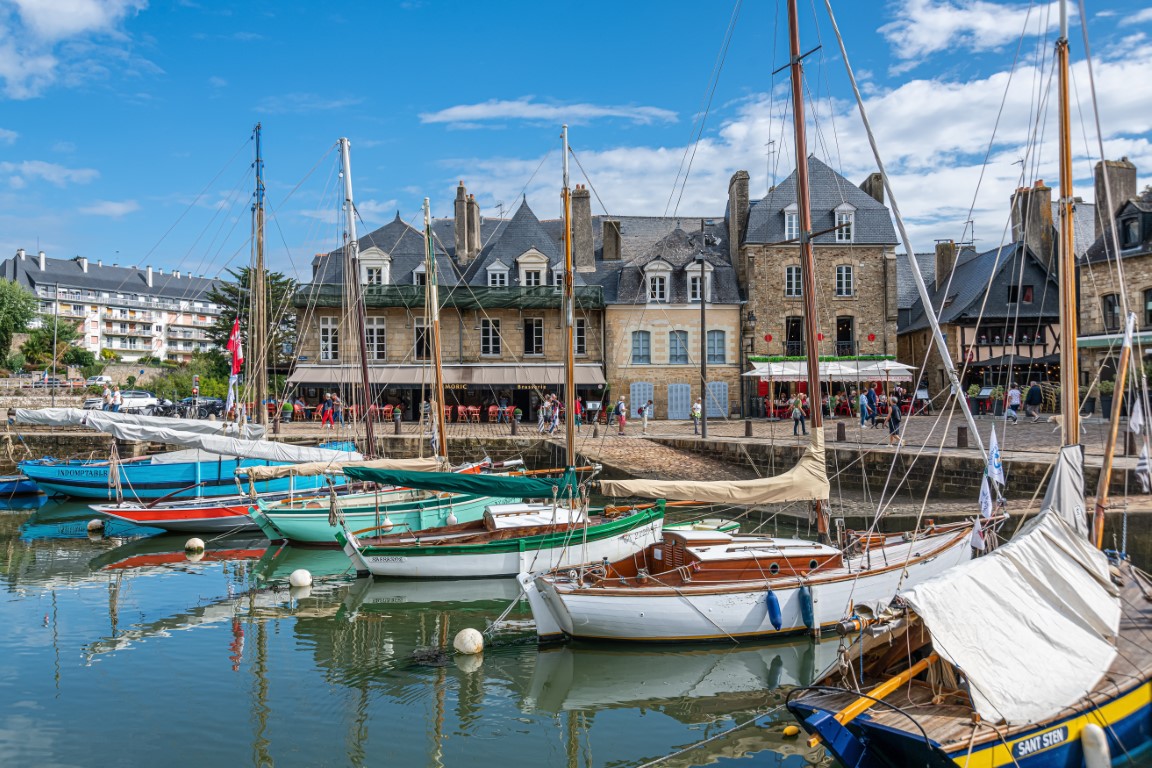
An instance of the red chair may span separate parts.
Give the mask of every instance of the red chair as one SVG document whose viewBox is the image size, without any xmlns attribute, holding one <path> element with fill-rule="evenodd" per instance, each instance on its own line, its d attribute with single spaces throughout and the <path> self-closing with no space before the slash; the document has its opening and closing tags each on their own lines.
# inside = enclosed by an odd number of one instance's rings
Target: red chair
<svg viewBox="0 0 1152 768">
<path fill-rule="evenodd" d="M 393 417 L 393 413 L 394 407 L 392 404 L 385 404 L 381 410 L 382 419 L 385 421 L 391 421 Z"/>
<path fill-rule="evenodd" d="M 492 405 L 488 407 L 488 422 L 496 422 L 498 417 L 499 407 L 496 405 Z"/>
</svg>

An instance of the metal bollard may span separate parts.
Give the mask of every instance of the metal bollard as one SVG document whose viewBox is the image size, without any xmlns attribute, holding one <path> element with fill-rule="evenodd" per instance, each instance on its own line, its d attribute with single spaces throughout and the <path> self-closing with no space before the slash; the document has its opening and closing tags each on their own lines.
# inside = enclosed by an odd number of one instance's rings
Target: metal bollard
<svg viewBox="0 0 1152 768">
<path fill-rule="evenodd" d="M 749 438 L 753 437 L 753 425 L 751 419 L 745 419 L 744 426 L 745 424 L 745 431 L 744 436 Z"/>
<path fill-rule="evenodd" d="M 402 425 L 401 416 L 399 412 L 395 412 L 393 416 L 394 428 L 394 434 L 398 435 L 402 435 Z"/>
<path fill-rule="evenodd" d="M 514 415 L 510 420 L 510 426 L 511 435 L 518 435 L 518 422 Z"/>
<path fill-rule="evenodd" d="M 1136 439 L 1136 433 L 1128 431 L 1127 436 L 1126 455 L 1131 456 L 1137 455 L 1139 451 Z"/>
<path fill-rule="evenodd" d="M 844 421 L 839 421 L 836 426 L 836 442 L 847 442 L 846 431 L 846 426 Z"/>
<path fill-rule="evenodd" d="M 963 449 L 968 448 L 968 430 L 967 426 L 957 426 L 957 442 L 956 447 Z"/>
</svg>

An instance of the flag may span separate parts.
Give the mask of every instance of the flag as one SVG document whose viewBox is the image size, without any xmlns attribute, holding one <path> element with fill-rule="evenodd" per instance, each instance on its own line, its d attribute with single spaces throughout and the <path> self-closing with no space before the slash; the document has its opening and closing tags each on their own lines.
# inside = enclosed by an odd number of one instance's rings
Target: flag
<svg viewBox="0 0 1152 768">
<path fill-rule="evenodd" d="M 238 375 L 233 373 L 229 378 L 226 403 L 224 408 L 225 418 L 231 412 L 236 400 L 236 391 L 238 380 Z"/>
<path fill-rule="evenodd" d="M 979 551 L 985 551 L 985 543 L 981 520 L 977 518 L 974 524 L 973 530 L 970 539 L 970 546 Z"/>
<path fill-rule="evenodd" d="M 995 427 L 993 427 L 990 436 L 988 458 L 988 464 L 986 470 L 986 475 L 988 478 L 1002 486 L 1006 484 L 1003 468 L 1000 450 L 998 444 Z"/>
<path fill-rule="evenodd" d="M 1141 450 L 1136 466 L 1135 476 L 1141 485 L 1142 493 L 1147 494 L 1152 492 L 1152 473 L 1150 469 L 1148 449 L 1148 445 L 1146 441 Z"/>
<path fill-rule="evenodd" d="M 984 518 L 990 518 L 993 513 L 993 501 L 987 476 L 982 478 L 979 499 L 981 513 Z"/>
<path fill-rule="evenodd" d="M 1133 399 L 1135 401 L 1129 417 L 1128 428 L 1132 433 L 1139 434 L 1143 431 L 1145 421 L 1142 411 L 1142 406 L 1140 396 Z"/>
<path fill-rule="evenodd" d="M 226 346 L 226 350 L 232 353 L 231 375 L 235 375 L 239 374 L 243 366 L 244 358 L 239 320 L 238 316 L 236 318 Z"/>
</svg>

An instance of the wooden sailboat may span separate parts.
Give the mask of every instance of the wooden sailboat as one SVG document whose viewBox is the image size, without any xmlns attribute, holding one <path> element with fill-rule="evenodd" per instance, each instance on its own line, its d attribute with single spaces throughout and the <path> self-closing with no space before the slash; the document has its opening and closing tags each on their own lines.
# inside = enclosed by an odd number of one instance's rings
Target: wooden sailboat
<svg viewBox="0 0 1152 768">
<path fill-rule="evenodd" d="M 543 503 L 488 504 L 479 520 L 416 532 L 400 532 L 379 536 L 370 531 L 357 535 L 344 526 L 339 538 L 358 571 L 384 577 L 413 578 L 468 578 L 505 576 L 628 556 L 657 540 L 665 512 L 662 502 L 635 508 L 604 509 L 592 515 L 577 486 L 575 459 L 575 419 L 567 418 L 566 425 L 567 466 L 561 478 L 548 480 L 529 477 L 409 473 L 348 467 L 350 477 L 432 490 L 489 490 L 492 494 L 521 499 L 545 498 Z M 562 134 L 563 150 L 564 270 L 565 412 L 575 414 L 574 301 L 567 129 L 565 125 Z"/>
<path fill-rule="evenodd" d="M 616 497 L 635 496 L 746 505 L 805 500 L 815 505 L 821 543 L 768 537 L 668 530 L 639 555 L 576 570 L 560 569 L 535 577 L 523 573 L 519 578 L 530 603 L 541 641 L 576 638 L 640 641 L 684 641 L 765 637 L 810 631 L 833 625 L 856 606 L 888 601 L 904 586 L 935 575 L 969 558 L 969 522 L 892 536 L 869 533 L 844 543 L 843 549 L 829 545 L 826 501 L 830 490 L 825 465 L 818 365 L 807 365 L 808 391 L 813 394 L 811 442 L 797 465 L 781 476 L 733 483 L 637 481 L 601 481 L 600 493 Z M 793 0 L 791 10 L 792 86 L 806 352 L 809 362 L 818 360 L 815 283 L 799 37 Z"/>
<path fill-rule="evenodd" d="M 1152 581 L 1127 561 L 1108 557 L 1099 550 L 1103 508 L 1098 508 L 1091 534 L 1085 516 L 1083 461 L 1079 441 L 1077 334 L 1073 241 L 1067 9 L 1062 2 L 1056 56 L 1060 74 L 1060 258 L 1063 442 L 1040 514 L 1001 548 L 902 594 L 903 602 L 871 621 L 844 628 L 856 638 L 841 665 L 810 688 L 797 690 L 787 707 L 812 736 L 810 744 L 822 743 L 847 768 L 960 765 L 1035 768 L 1110 764 L 1110 755 L 1132 757 L 1152 744 L 1152 604 Z M 1098 498 L 1106 498 L 1118 413 L 1109 434 Z M 1130 317 L 1117 381 L 1122 390 L 1134 317 Z"/>
</svg>

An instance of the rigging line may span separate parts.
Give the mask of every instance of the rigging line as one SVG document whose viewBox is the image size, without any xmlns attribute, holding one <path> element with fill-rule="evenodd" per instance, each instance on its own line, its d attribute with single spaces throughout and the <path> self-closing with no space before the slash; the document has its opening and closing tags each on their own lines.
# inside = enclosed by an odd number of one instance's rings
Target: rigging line
<svg viewBox="0 0 1152 768">
<path fill-rule="evenodd" d="M 587 183 L 589 188 L 606 216 L 610 216 L 609 210 L 599 195 L 598 191 L 592 181 L 589 175 L 582 165 L 578 156 L 573 148 L 570 144 L 569 152 Z"/>
<path fill-rule="evenodd" d="M 707 89 L 702 111 L 693 132 L 697 135 L 686 147 L 664 211 L 665 216 L 672 205 L 672 199 L 676 196 L 676 204 L 673 208 L 673 216 L 678 211 L 697 150 L 700 143 L 726 58 L 740 12 L 743 0 L 736 0 L 717 60 L 714 65 L 711 84 Z M 676 185 L 680 186 L 679 196 L 676 195 Z"/>
</svg>

